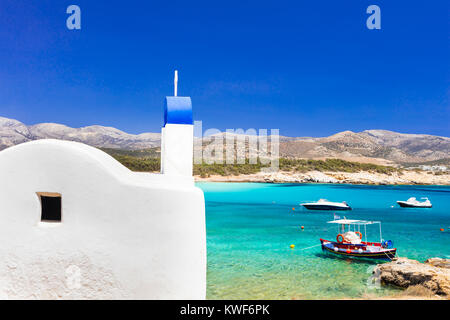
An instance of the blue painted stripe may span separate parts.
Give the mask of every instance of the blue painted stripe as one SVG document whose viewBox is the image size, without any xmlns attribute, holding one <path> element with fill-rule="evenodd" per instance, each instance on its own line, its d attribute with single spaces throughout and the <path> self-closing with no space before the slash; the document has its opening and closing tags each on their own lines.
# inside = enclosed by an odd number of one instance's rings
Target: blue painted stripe
<svg viewBox="0 0 450 320">
<path fill-rule="evenodd" d="M 166 97 L 165 101 L 164 112 L 164 127 L 167 123 L 174 124 L 193 124 L 192 107 L 191 97 Z"/>
</svg>

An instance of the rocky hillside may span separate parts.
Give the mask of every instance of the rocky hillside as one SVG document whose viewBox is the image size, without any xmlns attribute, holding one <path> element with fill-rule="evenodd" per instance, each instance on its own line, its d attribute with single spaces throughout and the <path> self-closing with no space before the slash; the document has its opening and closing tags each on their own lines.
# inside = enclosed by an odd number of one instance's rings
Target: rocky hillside
<svg viewBox="0 0 450 320">
<path fill-rule="evenodd" d="M 285 141 L 280 144 L 280 155 L 286 157 L 300 157 L 316 159 L 321 158 L 339 158 L 347 160 L 358 160 L 362 162 L 368 161 L 371 159 L 378 159 L 381 164 L 386 164 L 390 162 L 396 163 L 421 162 L 432 161 L 450 158 L 450 138 L 420 134 L 404 134 L 383 130 L 368 130 L 358 133 L 347 131 L 338 133 L 329 137 L 319 138 L 299 138 L 289 141 Z"/>
<path fill-rule="evenodd" d="M 313 159 L 338 158 L 351 161 L 366 162 L 372 162 L 380 164 L 407 163 L 420 163 L 434 161 L 447 161 L 450 157 L 450 138 L 420 134 L 404 134 L 383 130 L 368 130 L 361 132 L 344 131 L 328 137 L 315 138 L 309 137 L 279 137 L 280 143 L 280 156 L 287 158 L 308 158 Z M 129 134 L 111 127 L 93 126 L 78 128 L 73 128 L 63 125 L 51 123 L 46 123 L 28 126 L 18 121 L 0 117 L 0 150 L 17 144 L 37 139 L 52 138 L 82 142 L 97 147 L 136 150 L 160 146 L 160 133 L 145 133 L 137 135 Z"/>
<path fill-rule="evenodd" d="M 29 126 L 25 125 L 19 121 L 0 117 L 0 150 L 17 144 L 33 140 L 49 138 L 82 142 L 92 146 L 106 148 L 133 149 L 143 149 L 152 147 L 156 147 L 160 145 L 160 133 L 145 133 L 137 135 L 129 134 L 111 127 L 95 126 L 91 126 L 79 128 L 72 128 L 64 125 L 52 123 L 45 123 Z"/>
</svg>

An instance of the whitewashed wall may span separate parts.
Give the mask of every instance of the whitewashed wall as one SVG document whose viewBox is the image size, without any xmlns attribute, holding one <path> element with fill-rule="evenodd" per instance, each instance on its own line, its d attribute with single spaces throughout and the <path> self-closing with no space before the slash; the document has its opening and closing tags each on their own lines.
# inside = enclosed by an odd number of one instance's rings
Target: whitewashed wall
<svg viewBox="0 0 450 320">
<path fill-rule="evenodd" d="M 90 299 L 204 299 L 206 290 L 206 251 L 204 201 L 203 192 L 194 186 L 193 177 L 187 177 L 145 173 L 134 173 L 100 150 L 79 143 L 53 140 L 40 140 L 15 146 L 0 152 L 0 298 L 51 299 L 69 299 L 73 298 Z M 62 194 L 62 223 L 40 223 L 41 207 L 37 192 L 56 192 Z"/>
<path fill-rule="evenodd" d="M 187 176 L 192 176 L 193 168 L 193 125 L 179 124 L 167 124 L 162 128 L 161 135 L 161 172 L 168 175 Z"/>
</svg>

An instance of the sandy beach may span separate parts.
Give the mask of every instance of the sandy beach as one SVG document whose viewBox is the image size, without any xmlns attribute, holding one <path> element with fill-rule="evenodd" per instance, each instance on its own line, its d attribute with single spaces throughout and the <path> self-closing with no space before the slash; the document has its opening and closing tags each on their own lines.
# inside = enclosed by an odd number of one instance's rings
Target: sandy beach
<svg viewBox="0 0 450 320">
<path fill-rule="evenodd" d="M 204 178 L 198 176 L 194 177 L 196 181 L 215 182 L 255 182 L 278 183 L 335 183 L 358 184 L 391 185 L 450 185 L 450 174 L 444 174 L 436 175 L 430 172 L 406 170 L 401 173 L 395 172 L 389 175 L 387 174 L 367 172 L 350 173 L 344 172 L 328 172 L 312 171 L 304 173 L 297 173 L 278 171 L 280 172 L 260 172 L 255 174 L 230 176 L 212 175 L 208 177 Z"/>
</svg>

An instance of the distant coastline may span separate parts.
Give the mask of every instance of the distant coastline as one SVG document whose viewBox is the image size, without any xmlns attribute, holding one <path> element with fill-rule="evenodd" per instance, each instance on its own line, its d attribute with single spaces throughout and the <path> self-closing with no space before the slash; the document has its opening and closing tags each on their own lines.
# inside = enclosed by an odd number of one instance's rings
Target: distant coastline
<svg viewBox="0 0 450 320">
<path fill-rule="evenodd" d="M 252 174 L 230 175 L 225 176 L 219 175 L 211 175 L 208 177 L 195 176 L 196 182 L 247 182 L 270 183 L 319 183 L 342 184 L 386 185 L 450 185 L 450 175 L 448 173 L 437 175 L 431 172 L 423 171 L 404 171 L 401 173 L 395 173 L 389 174 L 369 172 L 359 172 L 355 173 L 343 172 L 329 172 L 311 171 L 304 173 L 295 173 L 279 171 L 280 172 L 268 173 L 261 172 Z"/>
<path fill-rule="evenodd" d="M 397 166 L 332 159 L 317 160 L 309 159 L 293 159 L 279 158 L 279 169 L 271 172 L 269 167 L 260 163 L 251 164 L 247 161 L 242 164 L 225 164 L 209 163 L 194 164 L 193 174 L 196 181 L 215 182 L 248 182 L 271 183 L 318 183 L 384 185 L 450 185 L 450 171 L 437 170 L 433 167 L 406 167 Z M 102 149 L 131 170 L 145 172 L 159 172 L 160 168 L 159 149 L 152 149 L 131 151 L 112 149 Z"/>
</svg>

